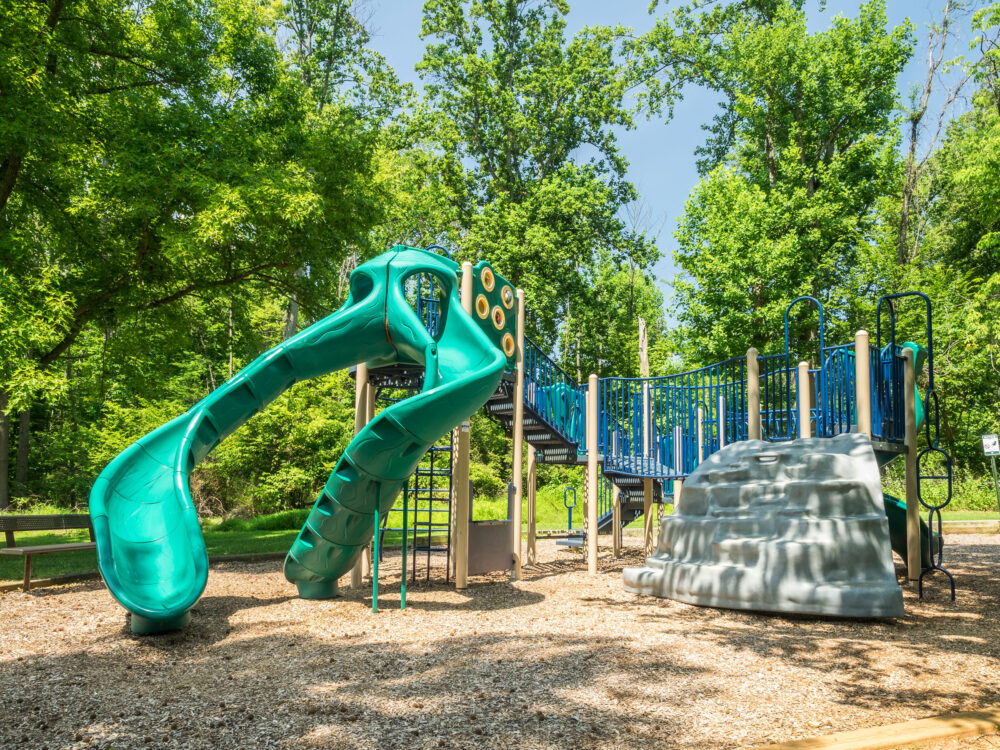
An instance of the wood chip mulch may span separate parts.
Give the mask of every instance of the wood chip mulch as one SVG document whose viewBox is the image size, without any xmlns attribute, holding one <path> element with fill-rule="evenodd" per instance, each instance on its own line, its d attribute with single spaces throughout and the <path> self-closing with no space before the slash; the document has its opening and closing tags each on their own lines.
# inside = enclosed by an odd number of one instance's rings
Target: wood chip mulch
<svg viewBox="0 0 1000 750">
<path fill-rule="evenodd" d="M 635 538 L 618 561 L 602 550 L 600 575 L 589 578 L 579 553 L 541 541 L 540 564 L 525 569 L 524 580 L 513 584 L 503 575 L 475 578 L 462 593 L 443 583 L 443 556 L 430 580 L 409 585 L 406 611 L 399 611 L 399 556 L 385 561 L 380 572 L 380 612 L 372 615 L 370 586 L 326 602 L 298 600 L 276 561 L 215 565 L 187 630 L 156 637 L 131 635 L 122 611 L 99 581 L 0 595 L 0 748 L 429 748 L 719 748 L 746 747 L 986 706 L 1000 700 L 1000 536 L 964 535 L 947 538 L 946 562 L 958 580 L 958 600 L 950 603 L 943 577 L 932 578 L 924 602 L 905 586 L 906 616 L 902 620 L 869 622 L 775 616 L 709 609 L 629 594 L 621 588 L 621 568 L 642 562 Z"/>
</svg>

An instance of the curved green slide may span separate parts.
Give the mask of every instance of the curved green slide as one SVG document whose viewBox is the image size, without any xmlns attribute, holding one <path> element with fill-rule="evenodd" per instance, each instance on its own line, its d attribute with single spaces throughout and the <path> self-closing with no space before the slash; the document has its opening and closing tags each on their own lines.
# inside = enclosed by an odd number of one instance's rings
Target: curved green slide
<svg viewBox="0 0 1000 750">
<path fill-rule="evenodd" d="M 464 311 L 458 297 L 458 264 L 435 253 L 399 246 L 358 267 L 351 275 L 349 297 L 341 309 L 265 353 L 190 410 L 140 439 L 113 460 L 97 478 L 89 498 L 97 545 L 98 565 L 112 595 L 131 613 L 134 632 L 158 632 L 184 627 L 207 582 L 208 559 L 189 487 L 189 473 L 215 446 L 294 383 L 363 362 L 374 368 L 397 362 L 425 366 L 423 391 L 382 411 L 348 445 L 287 556 L 284 572 L 304 598 L 327 598 L 336 595 L 336 580 L 351 568 L 373 536 L 375 507 L 385 513 L 429 446 L 481 407 L 495 390 L 505 368 L 512 366 L 515 309 L 512 287 L 482 261 L 474 268 L 474 297 L 485 296 L 490 312 L 475 319 Z M 436 334 L 432 337 L 406 299 L 404 282 L 417 274 L 433 275 L 441 292 L 441 311 Z"/>
</svg>

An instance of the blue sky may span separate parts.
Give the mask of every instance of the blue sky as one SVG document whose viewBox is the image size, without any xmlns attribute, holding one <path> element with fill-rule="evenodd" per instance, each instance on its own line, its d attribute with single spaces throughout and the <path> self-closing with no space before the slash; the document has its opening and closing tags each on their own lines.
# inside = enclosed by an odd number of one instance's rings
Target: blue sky
<svg viewBox="0 0 1000 750">
<path fill-rule="evenodd" d="M 705 140 L 702 125 L 710 121 L 718 104 L 712 93 L 691 88 L 675 110 L 674 118 L 668 123 L 658 120 L 640 120 L 634 130 L 617 132 L 621 149 L 630 162 L 629 177 L 640 193 L 653 226 L 659 228 L 658 243 L 662 255 L 655 272 L 669 305 L 670 290 L 667 282 L 677 273 L 671 254 L 676 246 L 673 231 L 686 199 L 697 182 L 694 149 Z M 417 0 L 372 0 L 369 6 L 373 33 L 372 46 L 384 55 L 402 79 L 420 84 L 413 67 L 422 57 L 424 45 L 419 36 L 422 3 Z M 915 54 L 901 75 L 898 84 L 905 100 L 913 85 L 922 85 L 925 76 L 927 24 L 939 15 L 944 0 L 888 0 L 887 11 L 890 25 L 896 26 L 909 18 L 916 26 L 917 44 Z M 570 0 L 569 34 L 587 25 L 620 23 L 641 34 L 652 26 L 654 18 L 647 13 L 649 0 Z M 856 0 L 829 0 L 821 13 L 819 0 L 808 0 L 806 8 L 810 30 L 826 29 L 837 15 L 855 16 L 860 3 Z M 966 20 L 955 55 L 965 51 L 970 35 Z M 657 12 L 663 13 L 663 2 Z"/>
</svg>

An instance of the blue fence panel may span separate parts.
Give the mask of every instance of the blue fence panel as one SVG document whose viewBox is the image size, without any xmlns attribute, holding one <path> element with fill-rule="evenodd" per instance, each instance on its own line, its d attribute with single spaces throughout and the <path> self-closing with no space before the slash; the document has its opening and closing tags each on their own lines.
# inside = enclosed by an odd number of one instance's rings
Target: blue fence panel
<svg viewBox="0 0 1000 750">
<path fill-rule="evenodd" d="M 605 378 L 600 381 L 599 406 L 599 440 L 608 470 L 661 479 L 685 477 L 697 464 L 700 456 L 708 456 L 725 444 L 746 438 L 746 358 L 734 358 L 706 367 L 673 375 L 648 378 Z"/>
<path fill-rule="evenodd" d="M 598 509 L 598 517 L 600 518 L 612 513 L 614 502 L 613 487 L 610 481 L 602 474 L 599 478 Z"/>
<path fill-rule="evenodd" d="M 761 435 L 764 440 L 775 442 L 794 439 L 797 435 L 797 418 L 792 389 L 794 385 L 790 367 L 786 367 L 787 359 L 785 354 L 758 356 L 761 404 Z"/>
<path fill-rule="evenodd" d="M 823 414 L 822 430 L 815 433 L 820 436 L 829 437 L 850 432 L 856 422 L 855 359 L 854 344 L 849 344 L 825 348 L 823 352 L 823 389 L 819 405 Z"/>
<path fill-rule="evenodd" d="M 872 392 L 872 433 L 874 438 L 889 442 L 902 442 L 905 437 L 905 403 L 903 389 L 903 374 L 904 358 L 901 353 L 901 347 L 888 345 L 880 352 L 875 346 L 870 349 Z"/>
<path fill-rule="evenodd" d="M 524 349 L 524 401 L 564 437 L 571 442 L 576 442 L 582 447 L 584 443 L 585 421 L 585 387 L 581 388 L 574 379 L 545 354 L 539 346 L 526 337 Z"/>
</svg>

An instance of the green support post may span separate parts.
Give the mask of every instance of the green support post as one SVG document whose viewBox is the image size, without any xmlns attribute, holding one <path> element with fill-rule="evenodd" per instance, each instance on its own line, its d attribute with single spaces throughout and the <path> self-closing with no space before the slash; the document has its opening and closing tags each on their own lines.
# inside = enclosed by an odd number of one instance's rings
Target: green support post
<svg viewBox="0 0 1000 750">
<path fill-rule="evenodd" d="M 406 603 L 406 586 L 407 564 L 407 544 L 408 522 L 408 485 L 404 487 L 403 512 L 402 549 L 402 568 L 400 609 L 404 611 Z"/>
<path fill-rule="evenodd" d="M 378 503 L 376 503 L 374 511 L 374 522 L 375 532 L 372 539 L 373 553 L 373 572 L 372 576 L 373 588 L 373 594 L 372 609 L 373 613 L 377 613 L 378 581 L 379 551 L 379 532 L 380 528 Z"/>
</svg>

